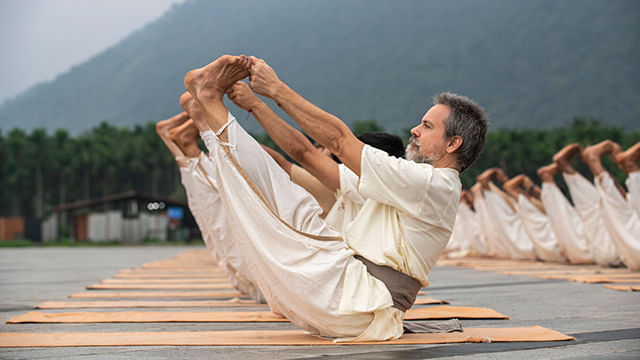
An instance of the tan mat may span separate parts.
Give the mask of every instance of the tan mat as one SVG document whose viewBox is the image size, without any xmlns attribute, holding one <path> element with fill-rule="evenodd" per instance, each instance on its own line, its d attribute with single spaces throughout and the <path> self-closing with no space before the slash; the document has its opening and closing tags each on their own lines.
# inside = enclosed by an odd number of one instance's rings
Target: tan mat
<svg viewBox="0 0 640 360">
<path fill-rule="evenodd" d="M 227 331 L 191 332 L 105 332 L 83 333 L 0 333 L 0 347 L 52 347 L 75 346 L 172 346 L 189 345 L 193 346 L 258 345 L 351 345 L 366 344 L 371 345 L 460 343 L 469 342 L 473 343 L 482 342 L 518 342 L 567 341 L 576 339 L 556 331 L 538 326 L 530 327 L 504 328 L 466 328 L 463 332 L 418 334 L 405 334 L 400 339 L 383 342 L 347 342 L 335 343 L 330 340 L 309 335 L 300 330 Z"/>
<path fill-rule="evenodd" d="M 177 273 L 117 273 L 113 278 L 122 279 L 186 279 L 227 279 L 226 274 L 220 273 L 195 273 L 191 274 Z"/>
<path fill-rule="evenodd" d="M 235 312 L 227 311 L 219 312 L 107 312 L 103 313 L 93 312 L 55 313 L 31 312 L 10 319 L 7 323 L 42 322 L 46 323 L 59 322 L 161 322 L 289 322 L 285 318 L 268 311 Z M 451 318 L 468 319 L 508 319 L 508 317 L 488 308 L 483 308 L 448 306 L 429 307 L 410 309 L 405 313 L 405 320 L 447 319 Z"/>
<path fill-rule="evenodd" d="M 200 279 L 186 278 L 184 279 L 105 279 L 100 281 L 100 283 L 105 284 L 127 284 L 132 285 L 139 284 L 230 284 L 229 280 L 225 278 L 211 279 Z"/>
<path fill-rule="evenodd" d="M 68 296 L 70 298 L 112 298 L 116 299 L 121 298 L 200 298 L 219 299 L 241 297 L 249 297 L 237 291 L 188 291 L 184 292 L 158 291 L 142 291 L 120 292 L 96 291 L 87 291 L 85 292 L 75 293 Z"/>
<path fill-rule="evenodd" d="M 122 274 L 170 274 L 195 275 L 220 275 L 225 273 L 221 270 L 212 271 L 210 270 L 184 269 L 180 268 L 172 269 L 146 269 L 135 268 L 131 269 L 120 270 L 116 273 L 117 275 Z"/>
<path fill-rule="evenodd" d="M 62 309 L 85 308 L 141 308 L 164 307 L 170 307 L 174 308 L 181 307 L 227 307 L 256 306 L 260 307 L 268 305 L 256 302 L 253 300 L 245 300 L 235 298 L 228 300 L 171 300 L 149 301 L 132 300 L 100 301 L 46 301 L 36 306 L 37 309 Z M 442 304 L 448 304 L 448 301 L 436 299 L 429 297 L 420 297 L 413 303 L 417 305 Z"/>
<path fill-rule="evenodd" d="M 111 299 L 128 298 L 202 298 L 217 299 L 250 297 L 236 291 L 197 291 L 179 292 L 163 291 L 159 292 L 153 291 L 110 292 L 105 291 L 87 291 L 68 295 L 68 298 L 107 298 Z M 417 297 L 414 305 L 437 304 L 448 304 L 448 300 L 440 300 L 429 297 Z M 426 294 L 420 290 L 419 295 Z"/>
<path fill-rule="evenodd" d="M 163 307 L 226 307 L 259 306 L 259 307 L 268 306 L 265 304 L 261 304 L 253 300 L 244 300 L 236 298 L 228 300 L 183 300 L 147 301 L 126 300 L 114 301 L 46 301 L 36 306 L 35 309 L 61 309 L 84 308 L 140 308 Z"/>
<path fill-rule="evenodd" d="M 86 289 L 93 290 L 203 290 L 226 289 L 232 289 L 233 287 L 229 284 L 136 284 L 96 284 L 87 286 Z"/>
<path fill-rule="evenodd" d="M 640 284 L 632 285 L 613 285 L 605 284 L 607 285 L 602 285 L 606 288 L 621 291 L 628 291 L 626 292 L 633 291 L 640 291 Z"/>
<path fill-rule="evenodd" d="M 640 274 L 633 274 L 633 276 L 620 276 L 616 275 L 602 276 L 597 275 L 585 276 L 574 276 L 569 278 L 568 280 L 573 281 L 587 283 L 628 283 L 633 282 L 640 281 Z"/>
</svg>

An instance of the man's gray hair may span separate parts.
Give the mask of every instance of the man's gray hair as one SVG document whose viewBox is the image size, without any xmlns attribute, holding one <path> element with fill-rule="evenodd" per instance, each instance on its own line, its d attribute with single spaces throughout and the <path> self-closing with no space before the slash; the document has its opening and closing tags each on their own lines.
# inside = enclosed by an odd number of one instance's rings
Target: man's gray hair
<svg viewBox="0 0 640 360">
<path fill-rule="evenodd" d="M 483 109 L 475 102 L 468 97 L 450 93 L 440 93 L 433 97 L 434 104 L 441 104 L 447 106 L 452 110 L 444 122 L 445 128 L 445 135 L 448 139 L 452 136 L 462 136 L 463 142 L 458 150 L 453 153 L 457 155 L 457 161 L 461 172 L 473 164 L 479 155 L 484 145 L 488 126 L 488 119 Z"/>
</svg>

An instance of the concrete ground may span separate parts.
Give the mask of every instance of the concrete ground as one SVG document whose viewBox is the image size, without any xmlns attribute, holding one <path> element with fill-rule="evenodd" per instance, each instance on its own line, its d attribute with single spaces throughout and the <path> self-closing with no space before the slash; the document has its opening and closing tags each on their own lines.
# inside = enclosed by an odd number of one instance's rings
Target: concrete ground
<svg viewBox="0 0 640 360">
<path fill-rule="evenodd" d="M 562 280 L 544 280 L 523 276 L 509 276 L 458 268 L 437 266 L 431 273 L 431 285 L 427 290 L 429 296 L 450 300 L 452 305 L 489 307 L 511 317 L 508 321 L 488 320 L 464 320 L 463 326 L 479 327 L 483 326 L 506 327 L 541 325 L 575 337 L 576 342 L 510 343 L 432 345 L 302 346 L 219 346 L 215 347 L 193 346 L 34 348 L 0 348 L 0 359 L 47 359 L 70 358 L 93 359 L 155 359 L 202 358 L 259 360 L 304 358 L 341 359 L 412 359 L 435 358 L 462 359 L 640 359 L 640 293 L 618 292 L 596 285 L 569 282 Z M 294 329 L 291 324 L 223 323 L 88 324 L 4 324 L 8 319 L 32 310 L 35 305 L 48 300 L 65 300 L 67 295 L 84 290 L 84 286 L 113 276 L 117 270 L 139 266 L 143 263 L 166 258 L 196 247 L 160 247 L 61 248 L 30 248 L 0 249 L 0 332 L 201 331 L 250 329 Z M 252 310 L 233 307 L 233 311 Z M 185 309 L 165 309 L 169 311 L 180 311 Z"/>
</svg>

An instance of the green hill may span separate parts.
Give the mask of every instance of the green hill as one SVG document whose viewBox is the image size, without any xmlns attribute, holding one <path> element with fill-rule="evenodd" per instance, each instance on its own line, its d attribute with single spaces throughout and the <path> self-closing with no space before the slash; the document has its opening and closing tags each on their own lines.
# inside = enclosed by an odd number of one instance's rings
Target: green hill
<svg viewBox="0 0 640 360">
<path fill-rule="evenodd" d="M 67 128 L 74 134 L 91 128 L 103 120 L 115 125 L 139 124 L 166 118 L 179 111 L 178 96 L 184 91 L 182 80 L 188 70 L 206 64 L 223 53 L 256 55 L 263 58 L 277 70 L 281 78 L 311 101 L 349 122 L 374 118 L 388 130 L 398 132 L 415 124 L 437 92 L 450 91 L 468 95 L 482 104 L 490 115 L 494 128 L 550 127 L 568 124 L 574 116 L 596 117 L 628 129 L 639 129 L 640 120 L 640 3 L 636 1 L 566 0 L 514 1 L 510 0 L 404 1 L 357 0 L 343 1 L 275 1 L 253 0 L 228 2 L 192 0 L 175 6 L 158 20 L 135 32 L 126 39 L 50 82 L 40 84 L 0 106 L 0 129 Z M 246 115 L 235 107 L 231 109 L 243 123 Z M 250 121 L 249 130 L 258 131 L 256 123 Z"/>
</svg>

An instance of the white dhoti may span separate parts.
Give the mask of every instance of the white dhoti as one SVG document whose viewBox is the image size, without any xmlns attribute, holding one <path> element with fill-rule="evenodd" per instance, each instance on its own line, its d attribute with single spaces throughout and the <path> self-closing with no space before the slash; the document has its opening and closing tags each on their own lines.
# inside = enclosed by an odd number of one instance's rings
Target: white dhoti
<svg viewBox="0 0 640 360">
<path fill-rule="evenodd" d="M 541 190 L 541 201 L 542 201 L 548 216 L 549 223 L 557 240 L 570 263 L 575 264 L 590 264 L 594 262 L 594 259 L 584 233 L 582 221 L 572 206 L 555 183 L 551 183 L 543 182 Z"/>
<path fill-rule="evenodd" d="M 487 251 L 485 244 L 481 242 L 476 214 L 465 202 L 459 202 L 456 220 L 448 245 L 446 249 L 449 251 L 455 251 L 455 254 L 450 254 L 450 256 L 464 256 L 469 254 L 486 255 Z"/>
<path fill-rule="evenodd" d="M 571 194 L 575 209 L 582 221 L 584 228 L 584 234 L 588 241 L 595 262 L 600 265 L 607 266 L 615 263 L 618 258 L 618 254 L 612 240 L 611 234 L 604 223 L 603 216 L 603 212 L 600 203 L 600 196 L 595 186 L 588 180 L 578 173 L 572 174 L 562 173 Z"/>
<path fill-rule="evenodd" d="M 271 307 L 284 315 L 295 324 L 312 333 L 333 337 L 356 337 L 360 340 L 383 340 L 402 336 L 402 312 L 393 307 L 391 296 L 384 283 L 371 276 L 362 262 L 354 258 L 354 251 L 347 247 L 339 232 L 331 228 L 319 217 L 321 209 L 309 193 L 289 180 L 288 176 L 262 148 L 234 120 L 230 114 L 227 128 L 228 142 L 223 142 L 210 130 L 201 134 L 217 170 L 214 175 L 217 182 L 229 225 L 252 277 Z"/>
<path fill-rule="evenodd" d="M 614 180 L 608 172 L 603 172 L 596 177 L 596 187 L 600 194 L 600 203 L 602 207 L 604 223 L 611 235 L 613 241 L 623 263 L 629 268 L 633 270 L 640 270 L 640 219 L 636 212 L 628 206 L 626 201 L 616 186 Z"/>
<path fill-rule="evenodd" d="M 484 194 L 486 206 L 489 215 L 489 219 L 493 224 L 499 244 L 506 250 L 506 258 L 517 259 L 526 259 L 531 260 L 535 259 L 535 255 L 532 243 L 527 234 L 522 223 L 515 212 L 497 192 L 492 190 L 487 190 Z"/>
<path fill-rule="evenodd" d="M 481 249 L 485 250 L 484 254 L 494 257 L 503 258 L 509 258 L 510 256 L 506 246 L 502 245 L 502 238 L 501 231 L 496 228 L 497 222 L 493 221 L 484 197 L 474 198 L 474 206 L 476 210 L 476 218 L 478 222 L 479 235 L 479 245 L 483 245 Z"/>
<path fill-rule="evenodd" d="M 536 257 L 543 261 L 556 262 L 565 262 L 566 260 L 562 253 L 561 248 L 551 227 L 548 216 L 539 209 L 524 195 L 520 193 L 516 207 L 517 213 L 532 243 Z"/>
<path fill-rule="evenodd" d="M 629 204 L 636 212 L 640 217 L 640 171 L 638 171 L 629 173 L 625 183 L 627 187 L 628 192 L 627 196 L 627 200 Z"/>
<path fill-rule="evenodd" d="M 200 229 L 207 247 L 220 267 L 224 269 L 231 284 L 242 293 L 250 296 L 259 301 L 263 302 L 264 300 L 259 290 L 255 285 L 249 273 L 247 266 L 242 257 L 237 244 L 233 239 L 222 205 L 222 201 L 213 176 L 217 170 L 211 160 L 202 152 L 200 158 L 188 159 L 188 167 L 180 168 L 182 180 L 186 190 L 190 209 Z"/>
</svg>

